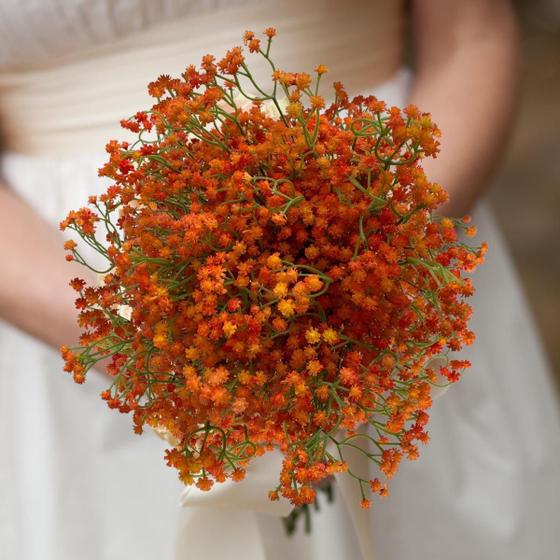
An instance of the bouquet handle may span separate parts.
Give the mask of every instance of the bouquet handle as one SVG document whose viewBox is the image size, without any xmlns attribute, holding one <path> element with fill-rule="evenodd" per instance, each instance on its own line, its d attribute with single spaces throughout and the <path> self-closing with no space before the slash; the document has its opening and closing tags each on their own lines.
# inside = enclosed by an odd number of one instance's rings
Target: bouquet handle
<svg viewBox="0 0 560 560">
<path fill-rule="evenodd" d="M 268 497 L 268 491 L 277 484 L 277 477 L 282 465 L 282 454 L 275 450 L 253 460 L 247 469 L 246 478 L 240 482 L 230 480 L 214 486 L 211 492 L 205 492 L 192 485 L 183 491 L 180 501 L 181 509 L 175 544 L 174 560 L 219 560 L 225 558 L 242 558 L 246 560 L 266 560 L 266 553 L 258 525 L 257 514 L 267 514 L 282 517 L 287 516 L 294 507 L 287 500 L 271 501 Z"/>
<path fill-rule="evenodd" d="M 211 492 L 204 492 L 193 486 L 187 487 L 180 498 L 181 509 L 176 538 L 174 560 L 216 560 L 224 558 L 243 558 L 247 560 L 266 560 L 266 553 L 257 518 L 258 513 L 286 517 L 294 506 L 281 497 L 279 501 L 270 501 L 267 492 L 277 484 L 277 473 L 281 470 L 282 454 L 275 450 L 253 460 L 247 470 L 246 478 L 240 482 L 227 481 L 214 486 Z M 363 560 L 375 560 L 368 513 L 360 507 L 360 492 L 355 480 L 345 474 L 335 476 L 339 491 L 351 517 L 362 554 Z M 363 453 L 348 453 L 349 468 L 354 472 L 367 471 L 369 465 Z"/>
</svg>

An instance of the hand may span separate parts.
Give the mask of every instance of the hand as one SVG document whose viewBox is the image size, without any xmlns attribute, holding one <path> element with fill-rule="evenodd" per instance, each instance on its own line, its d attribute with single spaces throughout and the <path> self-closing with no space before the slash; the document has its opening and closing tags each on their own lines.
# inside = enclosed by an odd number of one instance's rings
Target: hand
<svg viewBox="0 0 560 560">
<path fill-rule="evenodd" d="M 87 271 L 75 264 L 66 262 L 63 247 L 64 240 L 55 226 L 47 223 L 4 185 L 0 185 L 0 261 L 2 265 L 2 273 L 0 277 L 0 317 L 24 331 L 58 349 L 63 344 L 71 345 L 77 342 L 79 334 L 74 305 L 75 293 L 68 284 L 72 277 L 83 276 Z"/>
</svg>

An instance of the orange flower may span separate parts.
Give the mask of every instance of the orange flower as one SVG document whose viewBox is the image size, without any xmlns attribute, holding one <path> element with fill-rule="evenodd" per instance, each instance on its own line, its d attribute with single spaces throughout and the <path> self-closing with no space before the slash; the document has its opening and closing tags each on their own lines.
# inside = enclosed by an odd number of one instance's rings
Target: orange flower
<svg viewBox="0 0 560 560">
<path fill-rule="evenodd" d="M 422 159 L 438 153 L 440 131 L 428 115 L 413 105 L 401 110 L 373 97 L 349 98 L 341 83 L 334 84 L 335 101 L 326 107 L 318 87 L 327 67 L 318 65 L 313 76 L 276 69 L 261 91 L 278 91 L 279 97 L 246 98 L 238 78 L 252 75 L 242 47 L 234 47 L 218 62 L 208 54 L 198 68 L 189 65 L 179 78 L 161 75 L 147 87 L 155 105 L 121 122 L 124 128 L 138 132 L 137 143 L 107 142 L 108 161 L 99 173 L 113 182 L 103 195 L 88 198 L 88 207 L 70 212 L 60 227 L 78 234 L 101 254 L 108 270 L 100 287 L 72 279 L 81 334 L 79 347 L 61 349 L 66 369 L 79 384 L 100 359 L 108 359 L 112 385 L 101 395 L 109 407 L 132 414 L 134 431 L 141 434 L 145 423 L 173 436 L 165 457 L 183 482 L 207 490 L 229 478 L 241 481 L 252 458 L 276 447 L 285 455 L 278 487 L 268 495 L 274 500 L 282 496 L 298 506 L 315 500 L 315 483 L 335 473 L 349 471 L 345 452 L 363 442 L 360 427 L 367 425 L 376 448 L 369 456 L 387 479 L 394 476 L 403 457 L 413 461 L 419 454 L 419 443 L 426 443 L 430 391 L 438 376 L 428 365 L 433 357 L 458 350 L 475 339 L 467 324 L 472 313 L 467 301 L 475 289 L 465 275 L 482 262 L 487 247 L 472 248 L 459 241 L 459 232 L 475 234 L 467 219 L 438 218 L 434 210 L 448 198 L 442 187 L 429 181 L 422 169 Z M 268 28 L 262 40 L 250 30 L 243 37 L 245 48 L 269 62 L 274 29 Z M 363 489 L 385 497 L 387 485 L 352 473 L 363 494 L 362 507 L 370 507 Z M 441 372 L 451 383 L 458 380 L 469 363 L 451 359 Z M 67 258 L 89 266 L 74 239 L 66 242 Z"/>
</svg>

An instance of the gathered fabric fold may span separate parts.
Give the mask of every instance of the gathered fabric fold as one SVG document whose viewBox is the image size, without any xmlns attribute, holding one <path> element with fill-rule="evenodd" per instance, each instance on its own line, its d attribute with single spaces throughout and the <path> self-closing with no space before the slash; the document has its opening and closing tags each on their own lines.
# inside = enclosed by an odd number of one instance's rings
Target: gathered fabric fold
<svg viewBox="0 0 560 560">
<path fill-rule="evenodd" d="M 180 498 L 181 509 L 176 538 L 174 560 L 219 560 L 225 558 L 251 560 L 267 560 L 265 545 L 258 525 L 258 515 L 263 514 L 279 517 L 278 521 L 289 514 L 293 507 L 284 497 L 272 502 L 268 497 L 268 491 L 276 486 L 282 463 L 282 454 L 277 449 L 253 460 L 248 468 L 246 478 L 240 482 L 228 481 L 215 485 L 208 493 L 193 486 L 186 487 Z M 360 507 L 361 496 L 358 482 L 344 473 L 335 476 L 336 484 L 350 516 L 362 554 L 363 560 L 375 560 L 374 550 L 367 512 Z M 370 463 L 363 453 L 353 451 L 346 456 L 351 472 L 367 473 Z"/>
</svg>

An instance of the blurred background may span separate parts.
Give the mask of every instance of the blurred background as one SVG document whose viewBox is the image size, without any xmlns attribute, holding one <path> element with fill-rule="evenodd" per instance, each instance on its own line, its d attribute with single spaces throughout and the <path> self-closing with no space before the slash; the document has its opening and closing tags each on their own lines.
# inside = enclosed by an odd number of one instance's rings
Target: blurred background
<svg viewBox="0 0 560 560">
<path fill-rule="evenodd" d="M 560 0 L 515 0 L 522 34 L 522 49 L 521 88 L 518 115 L 506 156 L 490 196 L 495 213 L 511 248 L 514 260 L 521 276 L 555 375 L 556 387 L 560 390 L 560 149 Z"/>
</svg>

